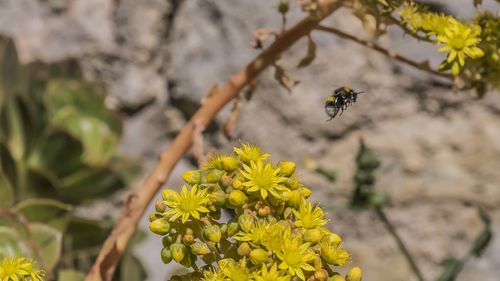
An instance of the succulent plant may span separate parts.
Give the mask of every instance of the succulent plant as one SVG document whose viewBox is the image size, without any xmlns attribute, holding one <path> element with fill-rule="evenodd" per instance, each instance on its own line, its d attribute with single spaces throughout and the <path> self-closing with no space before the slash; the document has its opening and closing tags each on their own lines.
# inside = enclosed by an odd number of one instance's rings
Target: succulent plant
<svg viewBox="0 0 500 281">
<path fill-rule="evenodd" d="M 90 204 L 93 199 L 106 197 L 128 185 L 138 171 L 137 163 L 117 153 L 116 148 L 121 136 L 121 120 L 116 114 L 105 108 L 104 101 L 104 89 L 100 84 L 83 81 L 77 64 L 70 62 L 48 65 L 38 63 L 23 65 L 19 63 L 13 43 L 7 40 L 0 40 L 0 257 L 18 255 L 32 256 L 47 273 L 48 280 L 56 277 L 60 280 L 83 280 L 83 275 L 74 270 L 87 270 L 97 254 L 95 248 L 103 242 L 110 230 L 111 224 L 105 221 L 96 221 L 74 215 L 74 210 L 81 204 Z M 122 268 L 126 271 L 118 280 L 142 280 L 145 276 L 144 270 L 136 258 L 128 254 L 123 260 Z"/>
</svg>

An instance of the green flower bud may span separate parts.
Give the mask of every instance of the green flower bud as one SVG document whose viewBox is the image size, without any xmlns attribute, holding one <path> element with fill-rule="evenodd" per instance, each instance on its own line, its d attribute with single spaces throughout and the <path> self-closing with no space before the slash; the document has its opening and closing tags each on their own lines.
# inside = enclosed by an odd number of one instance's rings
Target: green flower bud
<svg viewBox="0 0 500 281">
<path fill-rule="evenodd" d="M 300 184 L 297 177 L 290 177 L 283 183 L 291 189 L 294 190 L 298 189 L 300 186 Z"/>
<path fill-rule="evenodd" d="M 290 177 L 294 172 L 296 168 L 296 164 L 294 162 L 290 161 L 283 161 L 279 162 L 278 166 L 280 170 L 280 174 L 286 177 Z"/>
<path fill-rule="evenodd" d="M 191 234 L 184 234 L 182 237 L 182 242 L 187 245 L 191 245 L 194 241 L 194 236 Z"/>
<path fill-rule="evenodd" d="M 227 227 L 227 235 L 230 237 L 236 234 L 239 230 L 239 226 L 238 222 L 230 222 Z"/>
<path fill-rule="evenodd" d="M 288 0 L 281 0 L 278 5 L 278 12 L 283 15 L 285 15 L 289 10 L 289 4 Z"/>
<path fill-rule="evenodd" d="M 269 223 L 273 224 L 277 222 L 277 219 L 274 217 L 270 215 L 266 217 L 268 218 L 267 219 Z"/>
<path fill-rule="evenodd" d="M 151 222 L 158 219 L 163 217 L 163 214 L 159 212 L 154 211 L 156 212 L 151 213 L 148 218 L 149 220 L 149 222 Z"/>
<path fill-rule="evenodd" d="M 166 218 L 160 218 L 150 222 L 149 227 L 152 232 L 159 235 L 165 235 L 169 232 L 170 228 L 170 224 Z"/>
<path fill-rule="evenodd" d="M 229 195 L 228 200 L 231 205 L 238 207 L 242 205 L 246 202 L 248 198 L 247 197 L 242 191 L 238 190 L 233 190 Z"/>
<path fill-rule="evenodd" d="M 303 196 L 299 191 L 295 190 L 291 192 L 290 200 L 288 202 L 289 206 L 290 206 L 293 208 L 298 209 L 300 206 L 302 202 L 303 198 Z"/>
<path fill-rule="evenodd" d="M 157 212 L 163 212 L 165 211 L 167 206 L 166 206 L 165 202 L 161 199 L 157 199 L 155 202 L 155 208 Z"/>
<path fill-rule="evenodd" d="M 182 174 L 182 177 L 185 182 L 192 185 L 193 184 L 200 184 L 201 182 L 201 171 L 199 170 L 188 170 Z"/>
<path fill-rule="evenodd" d="M 226 194 L 225 192 L 221 190 L 218 190 L 210 194 L 210 198 L 213 203 L 217 205 L 223 205 L 225 202 L 226 198 Z"/>
<path fill-rule="evenodd" d="M 222 157 L 221 160 L 222 169 L 228 172 L 232 172 L 237 170 L 239 165 L 238 159 L 234 157 L 226 156 L 224 157 Z"/>
<path fill-rule="evenodd" d="M 252 250 L 249 255 L 250 261 L 255 265 L 260 265 L 268 260 L 268 252 L 262 249 L 258 248 L 253 250 Z"/>
<path fill-rule="evenodd" d="M 358 267 L 352 267 L 354 268 L 350 269 L 346 276 L 346 281 L 361 281 L 362 279 L 362 272 L 360 268 Z"/>
<path fill-rule="evenodd" d="M 210 251 L 207 245 L 201 242 L 197 241 L 190 246 L 191 250 L 191 252 L 195 255 L 205 255 L 209 253 L 210 253 Z"/>
<path fill-rule="evenodd" d="M 241 229 L 246 232 L 249 232 L 252 227 L 253 227 L 254 223 L 254 219 L 252 215 L 248 214 L 243 214 L 238 218 L 238 222 L 239 224 Z"/>
<path fill-rule="evenodd" d="M 238 179 L 235 179 L 232 183 L 233 188 L 236 189 L 241 189 L 242 187 L 242 182 L 241 180 L 237 178 Z"/>
<path fill-rule="evenodd" d="M 268 206 L 263 206 L 258 209 L 258 215 L 262 217 L 266 217 L 270 215 L 271 211 L 271 208 Z"/>
<path fill-rule="evenodd" d="M 329 233 L 328 236 L 328 241 L 329 245 L 333 246 L 334 247 L 338 247 L 338 245 L 342 242 L 342 238 L 338 235 L 334 233 Z"/>
<path fill-rule="evenodd" d="M 345 281 L 345 280 L 341 275 L 337 273 L 337 274 L 334 275 L 329 278 L 328 281 Z"/>
<path fill-rule="evenodd" d="M 304 198 L 309 198 L 312 193 L 310 189 L 306 187 L 302 187 L 298 190 Z"/>
<path fill-rule="evenodd" d="M 186 246 L 181 243 L 175 242 L 177 243 L 173 243 L 170 247 L 170 251 L 172 254 L 174 260 L 178 262 L 182 261 L 186 255 L 187 254 L 187 250 Z"/>
<path fill-rule="evenodd" d="M 350 255 L 344 249 L 340 248 L 328 248 L 327 250 L 323 249 L 322 248 L 321 255 L 328 264 L 331 264 L 335 266 L 343 266 L 349 261 L 350 257 Z"/>
<path fill-rule="evenodd" d="M 225 172 L 220 170 L 214 169 L 210 170 L 209 169 L 208 173 L 204 174 L 201 179 L 201 183 L 208 184 L 218 183 L 221 179 Z"/>
<path fill-rule="evenodd" d="M 227 224 L 221 224 L 220 227 L 221 233 L 224 234 L 227 232 L 228 226 Z"/>
<path fill-rule="evenodd" d="M 164 201 L 168 201 L 171 200 L 176 193 L 174 190 L 170 189 L 165 189 L 163 190 L 162 191 L 162 197 Z"/>
<path fill-rule="evenodd" d="M 221 239 L 222 234 L 220 229 L 219 226 L 215 225 L 210 225 L 212 226 L 207 226 L 207 227 L 204 232 L 205 238 L 210 241 L 217 243 L 219 243 Z"/>
<path fill-rule="evenodd" d="M 251 250 L 250 245 L 246 242 L 242 242 L 244 243 L 241 243 L 237 250 L 238 255 L 242 256 L 246 256 L 250 254 Z"/>
<path fill-rule="evenodd" d="M 169 247 L 174 241 L 174 239 L 169 235 L 167 235 L 162 238 L 162 245 L 165 247 Z"/>
<path fill-rule="evenodd" d="M 167 264 L 171 262 L 173 258 L 171 251 L 168 248 L 164 247 L 161 251 L 161 258 L 164 264 Z"/>
<path fill-rule="evenodd" d="M 313 228 L 315 229 L 309 229 L 304 232 L 303 237 L 305 241 L 313 243 L 316 243 L 322 240 L 323 234 L 321 230 L 317 228 Z"/>
</svg>

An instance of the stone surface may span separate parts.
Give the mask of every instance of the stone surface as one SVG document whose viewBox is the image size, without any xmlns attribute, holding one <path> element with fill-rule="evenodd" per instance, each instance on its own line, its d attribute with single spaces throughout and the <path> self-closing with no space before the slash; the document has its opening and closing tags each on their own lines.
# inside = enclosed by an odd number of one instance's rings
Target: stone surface
<svg viewBox="0 0 500 281">
<path fill-rule="evenodd" d="M 494 238 L 484 255 L 469 262 L 457 279 L 495 281 L 500 275 L 500 172 L 500 101 L 493 92 L 478 101 L 471 92 L 453 93 L 448 84 L 421 72 L 391 61 L 376 52 L 316 31 L 312 36 L 318 46 L 316 61 L 303 70 L 295 67 L 306 52 L 307 41 L 303 40 L 286 53 L 279 62 L 299 83 L 290 95 L 273 79 L 274 71 L 269 69 L 260 77 L 253 99 L 244 103 L 236 131 L 237 138 L 257 143 L 272 154 L 273 160 L 288 159 L 300 162 L 309 156 L 339 173 L 338 182 L 332 183 L 299 165 L 298 170 L 303 182 L 314 190 L 314 200 L 321 201 L 332 219 L 330 226 L 345 238 L 345 246 L 353 253 L 352 264 L 363 266 L 367 281 L 401 281 L 416 280 L 396 244 L 376 215 L 369 211 L 355 212 L 344 207 L 352 191 L 354 161 L 361 137 L 383 161 L 377 173 L 377 189 L 388 194 L 393 202 L 386 212 L 415 257 L 427 280 L 435 280 L 440 271 L 440 263 L 449 256 L 459 257 L 465 254 L 475 237 L 483 229 L 475 205 L 481 204 L 492 217 Z M 133 156 L 144 159 L 148 168 L 157 160 L 157 155 L 180 129 L 205 92 L 215 83 L 221 83 L 259 53 L 247 47 L 252 39 L 250 31 L 261 27 L 280 28 L 281 20 L 269 1 L 215 0 L 170 1 L 162 0 L 135 1 L 131 0 L 112 1 L 82 0 L 68 1 L 0 0 L 0 32 L 14 37 L 24 59 L 54 61 L 71 57 L 79 58 L 88 78 L 104 79 L 110 91 L 109 105 L 120 109 L 133 108 L 127 118 L 122 149 Z M 388 35 L 381 38 L 379 43 L 418 60 L 429 58 L 434 66 L 443 58 L 431 45 L 419 44 L 391 29 Z M 357 103 L 341 116 L 329 122 L 323 111 L 324 98 L 335 88 L 345 84 L 364 91 Z M 177 269 L 164 267 L 159 257 L 161 239 L 152 235 L 137 252 L 147 264 L 151 281 L 164 280 L 167 273 Z M 344 10 L 325 22 L 356 34 L 362 34 L 361 25 Z M 215 129 L 206 134 L 207 145 L 227 150 L 237 142 L 227 142 Z M 168 186 L 179 187 L 181 171 L 192 167 L 187 158 L 176 168 Z M 471 10 L 451 7 L 451 11 L 467 17 Z M 228 112 L 226 108 L 217 119 L 218 124 L 224 122 Z M 301 13 L 297 12 L 290 16 L 289 23 L 299 18 Z M 486 0 L 488 7 L 499 8 L 496 3 Z M 463 8 L 470 1 L 459 1 Z"/>
</svg>

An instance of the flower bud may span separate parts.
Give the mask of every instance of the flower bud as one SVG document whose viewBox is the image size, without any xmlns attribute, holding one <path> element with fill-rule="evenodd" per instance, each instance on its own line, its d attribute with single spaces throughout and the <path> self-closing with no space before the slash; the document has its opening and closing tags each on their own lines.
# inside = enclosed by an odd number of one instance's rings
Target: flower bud
<svg viewBox="0 0 500 281">
<path fill-rule="evenodd" d="M 315 280 L 322 281 L 326 281 L 328 278 L 328 272 L 324 269 L 320 268 L 322 269 L 315 270 L 317 271 L 314 273 Z"/>
<path fill-rule="evenodd" d="M 227 232 L 228 226 L 228 225 L 224 223 L 220 225 L 220 229 L 222 234 L 225 234 Z"/>
<path fill-rule="evenodd" d="M 239 179 L 235 179 L 232 183 L 233 188 L 236 189 L 241 189 L 242 187 L 242 181 Z"/>
<path fill-rule="evenodd" d="M 217 205 L 222 205 L 225 203 L 226 197 L 226 193 L 223 191 L 221 189 L 210 194 L 210 198 L 213 203 Z"/>
<path fill-rule="evenodd" d="M 336 274 L 332 276 L 327 280 L 330 281 L 345 281 L 345 280 L 340 274 Z"/>
<path fill-rule="evenodd" d="M 246 256 L 249 255 L 251 250 L 249 244 L 246 242 L 242 242 L 244 243 L 241 243 L 237 250 L 238 255 L 242 256 Z"/>
<path fill-rule="evenodd" d="M 197 184 L 201 183 L 201 171 L 199 170 L 188 170 L 182 174 L 182 177 L 185 182 L 192 185 L 193 184 Z"/>
<path fill-rule="evenodd" d="M 281 0 L 278 5 L 278 12 L 283 15 L 285 15 L 289 10 L 289 4 L 288 0 Z"/>
<path fill-rule="evenodd" d="M 352 267 L 354 268 L 350 269 L 346 276 L 346 281 L 361 281 L 362 279 L 362 272 L 360 268 L 358 267 Z"/>
<path fill-rule="evenodd" d="M 182 242 L 187 245 L 191 245 L 194 241 L 194 236 L 191 234 L 184 234 L 182 237 Z"/>
<path fill-rule="evenodd" d="M 157 212 L 163 212 L 165 211 L 167 206 L 166 206 L 165 202 L 161 199 L 157 199 L 155 202 L 155 208 Z"/>
<path fill-rule="evenodd" d="M 209 173 L 204 174 L 201 179 L 201 183 L 211 184 L 218 183 L 221 179 L 225 172 L 220 170 L 214 169 L 211 170 L 207 172 Z"/>
<path fill-rule="evenodd" d="M 310 189 L 306 187 L 302 187 L 298 190 L 304 198 L 309 198 L 312 193 Z"/>
<path fill-rule="evenodd" d="M 334 247 L 338 247 L 338 245 L 342 242 L 342 238 L 338 235 L 334 233 L 329 233 L 328 236 L 328 243 Z"/>
<path fill-rule="evenodd" d="M 205 255 L 209 253 L 210 251 L 207 245 L 201 242 L 197 241 L 190 246 L 191 250 L 191 252 L 195 255 Z"/>
<path fill-rule="evenodd" d="M 171 200 L 176 193 L 174 190 L 170 189 L 165 189 L 163 190 L 162 191 L 162 197 L 164 201 L 168 201 Z"/>
<path fill-rule="evenodd" d="M 221 158 L 221 163 L 222 169 L 228 172 L 232 172 L 238 169 L 239 163 L 237 158 L 229 156 L 225 156 Z"/>
<path fill-rule="evenodd" d="M 321 255 L 328 264 L 331 264 L 335 266 L 343 266 L 348 262 L 350 257 L 348 253 L 344 249 L 340 248 L 328 248 L 329 249 L 322 249 L 321 254 Z"/>
<path fill-rule="evenodd" d="M 168 247 L 174 242 L 173 238 L 169 235 L 167 235 L 162 238 L 162 244 L 164 247 Z"/>
<path fill-rule="evenodd" d="M 259 265 L 267 261 L 268 259 L 268 252 L 262 249 L 258 248 L 253 250 L 252 250 L 249 255 L 250 261 L 255 265 Z"/>
<path fill-rule="evenodd" d="M 239 224 L 241 229 L 246 232 L 249 232 L 252 227 L 253 227 L 254 223 L 254 219 L 252 215 L 248 214 L 243 214 L 238 218 L 238 222 Z"/>
<path fill-rule="evenodd" d="M 302 194 L 299 191 L 295 190 L 291 192 L 291 196 L 289 201 L 288 202 L 289 206 L 290 206 L 293 208 L 298 209 L 300 206 L 302 202 L 303 198 Z"/>
<path fill-rule="evenodd" d="M 262 207 L 258 209 L 258 215 L 262 217 L 267 217 L 271 212 L 271 208 L 268 206 L 262 206 Z"/>
<path fill-rule="evenodd" d="M 278 166 L 280 170 L 280 174 L 286 177 L 290 177 L 294 172 L 296 168 L 296 164 L 294 162 L 290 161 L 283 161 L 279 162 Z"/>
<path fill-rule="evenodd" d="M 169 232 L 170 228 L 170 223 L 169 225 L 168 219 L 164 218 L 160 218 L 150 222 L 149 227 L 152 232 L 159 235 L 165 235 Z"/>
<path fill-rule="evenodd" d="M 164 264 L 167 264 L 171 262 L 173 258 L 171 251 L 168 248 L 164 247 L 161 251 L 161 258 Z"/>
<path fill-rule="evenodd" d="M 163 214 L 159 212 L 154 211 L 156 212 L 151 213 L 148 218 L 149 220 L 149 222 L 151 222 L 158 219 L 163 217 Z"/>
<path fill-rule="evenodd" d="M 291 189 L 294 190 L 298 189 L 300 186 L 300 184 L 297 177 L 290 177 L 283 183 Z"/>
<path fill-rule="evenodd" d="M 234 235 L 238 232 L 239 228 L 239 226 L 238 222 L 230 222 L 227 226 L 227 235 L 230 237 Z"/>
<path fill-rule="evenodd" d="M 219 243 L 222 235 L 219 226 L 215 225 L 210 225 L 212 226 L 207 226 L 207 227 L 204 232 L 205 238 L 210 241 L 217 243 Z"/>
<path fill-rule="evenodd" d="M 322 240 L 323 234 L 321 230 L 317 228 L 313 228 L 315 229 L 309 229 L 304 232 L 303 237 L 306 242 L 316 243 Z"/>
<path fill-rule="evenodd" d="M 242 191 L 238 190 L 233 190 L 229 195 L 228 200 L 231 205 L 238 207 L 242 205 L 246 202 L 248 198 L 247 197 Z"/>
<path fill-rule="evenodd" d="M 178 262 L 182 261 L 184 258 L 187 252 L 187 250 L 186 246 L 181 243 L 175 242 L 177 243 L 173 243 L 170 247 L 170 251 L 172 254 L 173 259 Z"/>
<path fill-rule="evenodd" d="M 221 178 L 221 183 L 223 187 L 228 187 L 232 184 L 233 178 L 231 176 L 227 175 L 223 175 Z"/>
</svg>

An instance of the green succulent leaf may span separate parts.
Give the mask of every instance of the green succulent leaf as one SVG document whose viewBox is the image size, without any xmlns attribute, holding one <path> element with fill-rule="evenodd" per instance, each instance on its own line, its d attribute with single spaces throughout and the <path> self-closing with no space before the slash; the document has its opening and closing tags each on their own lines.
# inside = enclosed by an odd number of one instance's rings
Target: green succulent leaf
<svg viewBox="0 0 500 281">
<path fill-rule="evenodd" d="M 60 181 L 54 174 L 47 170 L 39 168 L 28 168 L 25 175 L 26 181 L 26 187 L 18 187 L 23 189 L 24 193 L 19 197 L 22 199 L 26 199 L 34 197 L 58 198 L 58 190 L 60 185 Z"/>
<path fill-rule="evenodd" d="M 14 193 L 13 188 L 7 176 L 1 171 L 0 172 L 0 208 L 6 208 L 11 206 L 14 202 Z"/>
<path fill-rule="evenodd" d="M 17 185 L 17 176 L 16 163 L 6 146 L 2 143 L 0 141 L 0 171 L 2 171 L 9 180 L 11 184 L 13 187 Z"/>
<path fill-rule="evenodd" d="M 28 67 L 24 66 L 19 63 L 16 49 L 12 40 L 5 40 L 0 49 L 0 106 L 3 98 L 11 96 L 14 94 L 25 93 L 28 87 L 29 83 L 29 71 Z"/>
<path fill-rule="evenodd" d="M 4 256 L 14 256 L 23 253 L 23 248 L 24 248 L 22 244 L 18 238 L 15 230 L 9 227 L 5 226 L 0 226 L 0 258 Z"/>
<path fill-rule="evenodd" d="M 47 225 L 35 223 L 30 225 L 30 229 L 32 238 L 34 242 L 37 253 L 32 253 L 32 256 L 40 255 L 43 262 L 44 268 L 45 270 L 50 271 L 57 265 L 61 256 L 62 246 L 62 232 L 58 230 Z"/>
<path fill-rule="evenodd" d="M 147 275 L 146 271 L 144 267 L 138 258 L 129 253 L 124 256 L 122 261 L 120 265 L 120 281 L 141 281 L 146 279 Z"/>
<path fill-rule="evenodd" d="M 99 221 L 92 220 L 79 217 L 71 217 L 66 230 L 66 234 L 65 239 L 68 239 L 71 249 L 72 250 L 80 250 L 95 247 L 100 245 L 105 240 L 111 229 L 111 225 L 110 224 Z"/>
<path fill-rule="evenodd" d="M 15 209 L 20 213 L 31 223 L 36 222 L 45 224 L 50 226 L 60 231 L 64 230 L 69 219 L 70 212 L 73 210 L 72 206 L 53 199 L 29 199 L 23 201 L 16 205 Z"/>
<path fill-rule="evenodd" d="M 59 270 L 58 272 L 58 276 L 57 280 L 60 281 L 81 281 L 85 280 L 85 273 L 79 271 L 71 270 Z"/>
<path fill-rule="evenodd" d="M 81 156 L 83 152 L 83 148 L 81 142 L 65 131 L 59 130 L 47 130 L 39 138 L 28 160 L 29 166 L 51 171 L 54 175 L 60 178 L 67 176 L 80 169 L 83 165 L 81 160 Z"/>
</svg>

